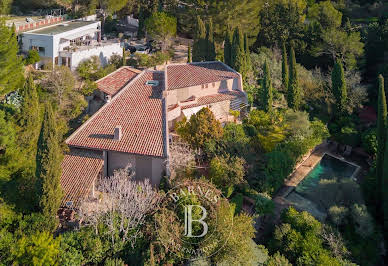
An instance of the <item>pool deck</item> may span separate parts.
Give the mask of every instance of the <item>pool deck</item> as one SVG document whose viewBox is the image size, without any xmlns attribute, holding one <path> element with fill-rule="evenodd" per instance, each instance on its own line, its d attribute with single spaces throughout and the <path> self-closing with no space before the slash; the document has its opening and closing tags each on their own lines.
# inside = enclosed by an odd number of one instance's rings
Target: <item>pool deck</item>
<svg viewBox="0 0 388 266">
<path fill-rule="evenodd" d="M 328 144 L 324 143 L 316 147 L 312 152 L 307 154 L 302 158 L 301 162 L 296 165 L 294 171 L 285 181 L 283 188 L 277 193 L 277 197 L 285 197 L 291 192 L 295 189 L 295 188 L 321 160 L 325 153 L 329 153 L 329 148 Z"/>
</svg>

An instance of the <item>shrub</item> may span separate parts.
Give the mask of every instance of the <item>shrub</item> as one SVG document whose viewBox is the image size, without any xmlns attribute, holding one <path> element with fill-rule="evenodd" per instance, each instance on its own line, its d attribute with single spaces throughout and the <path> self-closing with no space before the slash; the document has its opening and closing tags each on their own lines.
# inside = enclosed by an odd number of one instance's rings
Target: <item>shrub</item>
<svg viewBox="0 0 388 266">
<path fill-rule="evenodd" d="M 364 238 L 371 236 L 374 232 L 374 223 L 372 218 L 368 212 L 366 206 L 363 204 L 354 204 L 351 209 L 351 213 L 356 230 L 357 233 Z"/>
<path fill-rule="evenodd" d="M 328 211 L 328 216 L 329 214 L 330 219 L 336 226 L 340 226 L 341 225 L 345 222 L 345 218 L 346 218 L 349 212 L 348 208 L 347 208 L 343 206 L 335 206 L 337 205 L 330 207 Z"/>
<path fill-rule="evenodd" d="M 38 51 L 33 49 L 31 50 L 29 50 L 27 56 L 25 60 L 25 64 L 28 65 L 34 64 L 40 61 L 40 56 Z"/>
<path fill-rule="evenodd" d="M 240 214 L 241 210 L 242 210 L 243 202 L 243 195 L 241 193 L 237 193 L 233 198 L 232 196 L 231 203 L 235 205 L 235 212 L 236 214 Z"/>
<path fill-rule="evenodd" d="M 361 137 L 362 142 L 362 146 L 365 150 L 365 151 L 373 156 L 376 156 L 377 150 L 377 135 L 376 128 L 372 128 L 363 133 Z"/>
<path fill-rule="evenodd" d="M 256 197 L 255 208 L 256 212 L 260 215 L 272 214 L 275 206 L 274 203 L 269 195 L 265 193 L 259 193 Z"/>
</svg>

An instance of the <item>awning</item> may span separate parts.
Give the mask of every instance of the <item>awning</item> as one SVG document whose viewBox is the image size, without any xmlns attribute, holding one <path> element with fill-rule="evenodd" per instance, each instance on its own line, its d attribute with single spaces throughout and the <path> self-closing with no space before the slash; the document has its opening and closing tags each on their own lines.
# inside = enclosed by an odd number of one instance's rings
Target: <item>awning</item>
<svg viewBox="0 0 388 266">
<path fill-rule="evenodd" d="M 198 106 L 200 107 L 195 107 L 187 109 L 182 110 L 183 113 L 188 120 L 192 115 L 193 115 L 200 111 L 203 107 L 206 107 L 204 106 Z"/>
</svg>

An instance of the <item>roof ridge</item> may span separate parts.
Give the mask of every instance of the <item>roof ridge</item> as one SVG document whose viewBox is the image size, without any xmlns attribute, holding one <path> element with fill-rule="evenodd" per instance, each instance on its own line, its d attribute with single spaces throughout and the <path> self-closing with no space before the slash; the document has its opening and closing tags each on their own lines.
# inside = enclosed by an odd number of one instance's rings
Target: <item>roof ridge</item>
<svg viewBox="0 0 388 266">
<path fill-rule="evenodd" d="M 67 138 L 65 142 L 66 144 L 81 130 L 87 125 L 99 114 L 109 106 L 115 102 L 123 92 L 124 92 L 136 81 L 146 73 L 146 71 L 143 71 L 140 73 L 129 82 L 125 86 L 125 87 L 118 92 L 112 99 L 110 102 L 105 104 L 95 113 L 84 123 L 78 128 Z"/>
<path fill-rule="evenodd" d="M 95 83 L 97 83 L 111 76 L 117 72 L 123 69 L 127 69 L 138 74 L 140 74 L 142 71 L 138 69 L 130 67 L 131 66 L 121 66 L 121 67 L 112 72 L 105 76 L 95 81 Z"/>
</svg>

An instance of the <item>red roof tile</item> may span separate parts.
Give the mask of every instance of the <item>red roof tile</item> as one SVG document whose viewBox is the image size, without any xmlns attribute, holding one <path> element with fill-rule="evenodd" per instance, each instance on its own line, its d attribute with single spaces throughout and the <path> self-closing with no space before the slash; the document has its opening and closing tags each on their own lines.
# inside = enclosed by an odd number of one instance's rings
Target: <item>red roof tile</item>
<svg viewBox="0 0 388 266">
<path fill-rule="evenodd" d="M 73 202 L 73 207 L 78 208 L 81 202 L 91 191 L 93 182 L 97 177 L 101 170 L 103 165 L 102 152 L 76 149 L 73 149 L 69 154 L 65 155 L 61 165 L 62 169 L 61 181 L 61 185 L 64 192 L 64 196 L 62 200 L 61 206 L 65 207 L 67 202 Z"/>
<path fill-rule="evenodd" d="M 109 150 L 128 153 L 160 157 L 166 157 L 166 143 L 167 139 L 166 134 L 166 112 L 165 99 L 162 99 L 162 92 L 164 89 L 164 73 L 155 71 L 144 71 L 135 78 L 113 98 L 113 100 L 105 105 L 67 139 L 66 142 L 70 146 L 101 150 Z M 114 130 L 119 124 L 122 128 L 122 136 L 120 140 L 113 139 Z M 159 85 L 154 87 L 145 83 L 150 80 L 159 80 Z"/>
<path fill-rule="evenodd" d="M 169 65 L 166 67 L 167 79 L 167 89 L 172 90 L 181 88 L 206 84 L 219 81 L 232 79 L 240 77 L 239 74 L 221 62 L 203 62 L 199 63 L 183 64 Z"/>
<path fill-rule="evenodd" d="M 135 77 L 140 73 L 141 73 L 141 71 L 136 69 L 125 66 L 124 66 L 95 82 L 97 83 L 98 89 L 104 92 L 109 95 L 113 96 L 114 95 L 118 92 L 126 85 Z"/>
<path fill-rule="evenodd" d="M 223 101 L 230 100 L 241 97 L 245 97 L 244 93 L 240 91 L 230 91 L 226 92 L 223 92 L 216 94 L 206 96 L 198 98 L 197 102 L 193 104 L 185 106 L 182 106 L 182 109 L 186 109 L 205 105 Z"/>
</svg>

